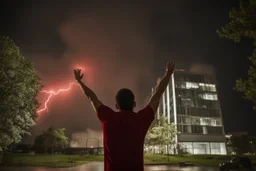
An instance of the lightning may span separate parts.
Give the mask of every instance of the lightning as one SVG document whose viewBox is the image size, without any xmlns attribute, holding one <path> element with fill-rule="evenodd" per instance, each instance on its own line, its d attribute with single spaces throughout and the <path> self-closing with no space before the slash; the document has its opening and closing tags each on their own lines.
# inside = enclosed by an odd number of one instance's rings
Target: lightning
<svg viewBox="0 0 256 171">
<path fill-rule="evenodd" d="M 43 108 L 38 110 L 37 113 L 39 113 L 43 112 L 48 109 L 48 106 L 47 106 L 49 102 L 53 96 L 57 95 L 62 92 L 66 92 L 71 90 L 72 85 L 79 85 L 79 84 L 75 82 L 71 82 L 71 84 L 70 82 L 68 88 L 60 89 L 56 91 L 51 90 L 51 91 L 44 90 L 40 92 L 43 93 L 45 93 L 49 95 L 47 98 L 48 99 L 44 102 L 44 106 Z"/>
</svg>

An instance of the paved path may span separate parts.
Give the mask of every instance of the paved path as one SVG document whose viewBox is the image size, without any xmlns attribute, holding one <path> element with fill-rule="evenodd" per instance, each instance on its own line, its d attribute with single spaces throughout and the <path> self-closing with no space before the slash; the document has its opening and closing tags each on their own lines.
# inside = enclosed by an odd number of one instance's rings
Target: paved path
<svg viewBox="0 0 256 171">
<path fill-rule="evenodd" d="M 103 166 L 104 168 L 103 162 L 91 162 L 91 163 L 77 167 L 69 168 L 48 168 L 34 167 L 30 167 L 10 168 L 2 169 L 0 168 L 1 171 L 103 171 Z M 146 166 L 145 167 L 145 171 L 218 171 L 218 169 L 217 168 L 209 167 L 183 167 L 167 165 L 148 165 Z"/>
</svg>

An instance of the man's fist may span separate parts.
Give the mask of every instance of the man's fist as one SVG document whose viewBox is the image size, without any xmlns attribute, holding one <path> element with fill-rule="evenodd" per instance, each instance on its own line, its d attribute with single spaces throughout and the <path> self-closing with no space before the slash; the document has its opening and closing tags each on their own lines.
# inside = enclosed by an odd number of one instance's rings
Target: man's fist
<svg viewBox="0 0 256 171">
<path fill-rule="evenodd" d="M 172 74 L 174 72 L 175 68 L 175 63 L 173 62 L 168 62 L 166 65 L 166 70 L 167 74 Z"/>
<path fill-rule="evenodd" d="M 85 74 L 81 74 L 81 69 L 77 69 L 75 70 L 74 71 L 75 78 L 79 83 L 81 81 L 84 75 Z"/>
</svg>

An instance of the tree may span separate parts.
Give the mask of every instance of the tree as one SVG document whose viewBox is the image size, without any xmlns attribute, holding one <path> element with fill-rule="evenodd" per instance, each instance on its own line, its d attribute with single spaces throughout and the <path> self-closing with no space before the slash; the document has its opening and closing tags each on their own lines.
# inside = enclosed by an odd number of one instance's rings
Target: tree
<svg viewBox="0 0 256 171">
<path fill-rule="evenodd" d="M 33 149 L 36 149 L 34 150 L 38 153 L 46 153 L 47 151 L 47 147 L 45 143 L 45 138 L 46 140 L 45 133 L 44 131 L 42 134 L 37 136 L 35 139 Z"/>
<path fill-rule="evenodd" d="M 252 153 L 252 147 L 250 143 L 249 138 L 247 135 L 244 135 L 240 136 L 233 136 L 230 138 L 230 142 L 229 145 L 232 150 L 234 153 L 239 155 L 247 153 Z"/>
<path fill-rule="evenodd" d="M 40 135 L 35 138 L 35 142 L 34 147 L 35 148 L 37 152 L 43 152 L 41 151 L 47 152 L 48 149 L 50 149 L 53 154 L 56 148 L 63 148 L 68 146 L 68 136 L 67 138 L 65 134 L 65 130 L 64 128 L 60 129 L 52 127 L 51 127 L 46 131 L 45 131 Z"/>
<path fill-rule="evenodd" d="M 29 134 L 28 129 L 34 124 L 34 120 L 36 117 L 36 110 L 38 106 L 37 95 L 40 90 L 41 86 L 39 79 L 33 66 L 31 62 L 27 61 L 20 53 L 19 49 L 12 40 L 6 37 L 0 37 L 0 97 L 1 101 L 0 106 L 0 151 L 4 150 L 8 145 L 12 143 L 16 143 L 20 142 L 24 134 Z"/>
<path fill-rule="evenodd" d="M 152 127 L 148 132 L 146 136 L 145 141 L 146 145 L 151 146 L 159 146 L 161 151 L 163 151 L 160 153 L 164 153 L 164 148 L 167 147 L 167 154 L 169 154 L 169 146 L 174 147 L 175 147 L 175 139 L 176 135 L 180 132 L 178 132 L 174 123 L 168 124 L 167 119 L 165 116 L 161 116 Z"/>
<path fill-rule="evenodd" d="M 188 150 L 187 149 L 184 145 L 178 144 L 177 145 L 177 153 L 180 155 L 189 154 Z"/>
<path fill-rule="evenodd" d="M 252 136 L 249 137 L 249 142 L 251 146 L 252 153 L 255 154 L 256 154 L 256 137 Z"/>
<path fill-rule="evenodd" d="M 235 42 L 240 42 L 241 38 L 244 37 L 252 39 L 254 42 L 253 44 L 254 48 L 252 55 L 248 58 L 252 63 L 253 64 L 249 67 L 248 74 L 248 79 L 238 79 L 236 82 L 235 90 L 236 90 L 243 93 L 245 98 L 252 101 L 256 104 L 256 40 L 255 42 L 256 35 L 256 1 L 254 0 L 241 0 L 239 8 L 234 8 L 230 11 L 229 16 L 231 20 L 227 25 L 218 30 L 217 31 L 220 37 L 230 39 L 234 41 Z M 255 104 L 254 109 L 256 109 L 256 105 Z"/>
<path fill-rule="evenodd" d="M 231 139 L 229 138 L 227 139 L 226 140 L 227 154 L 230 155 L 234 154 L 235 153 L 232 146 L 231 141 Z"/>
</svg>

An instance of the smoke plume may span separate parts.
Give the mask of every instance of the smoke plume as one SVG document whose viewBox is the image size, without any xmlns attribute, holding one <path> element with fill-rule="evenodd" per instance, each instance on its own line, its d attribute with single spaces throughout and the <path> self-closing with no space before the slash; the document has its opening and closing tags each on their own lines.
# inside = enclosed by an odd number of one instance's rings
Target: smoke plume
<svg viewBox="0 0 256 171">
<path fill-rule="evenodd" d="M 73 147 L 85 147 L 83 148 L 93 147 L 97 148 L 98 147 L 103 147 L 102 131 L 96 131 L 89 129 L 85 130 L 87 131 L 81 132 L 83 131 L 78 132 L 74 132 L 72 135 L 72 139 L 70 143 L 70 146 Z"/>
<path fill-rule="evenodd" d="M 191 66 L 189 70 L 189 71 L 197 73 L 208 74 L 214 76 L 215 76 L 215 69 L 214 67 L 210 65 L 202 64 L 196 63 L 198 64 L 195 64 L 191 65 Z"/>
</svg>

